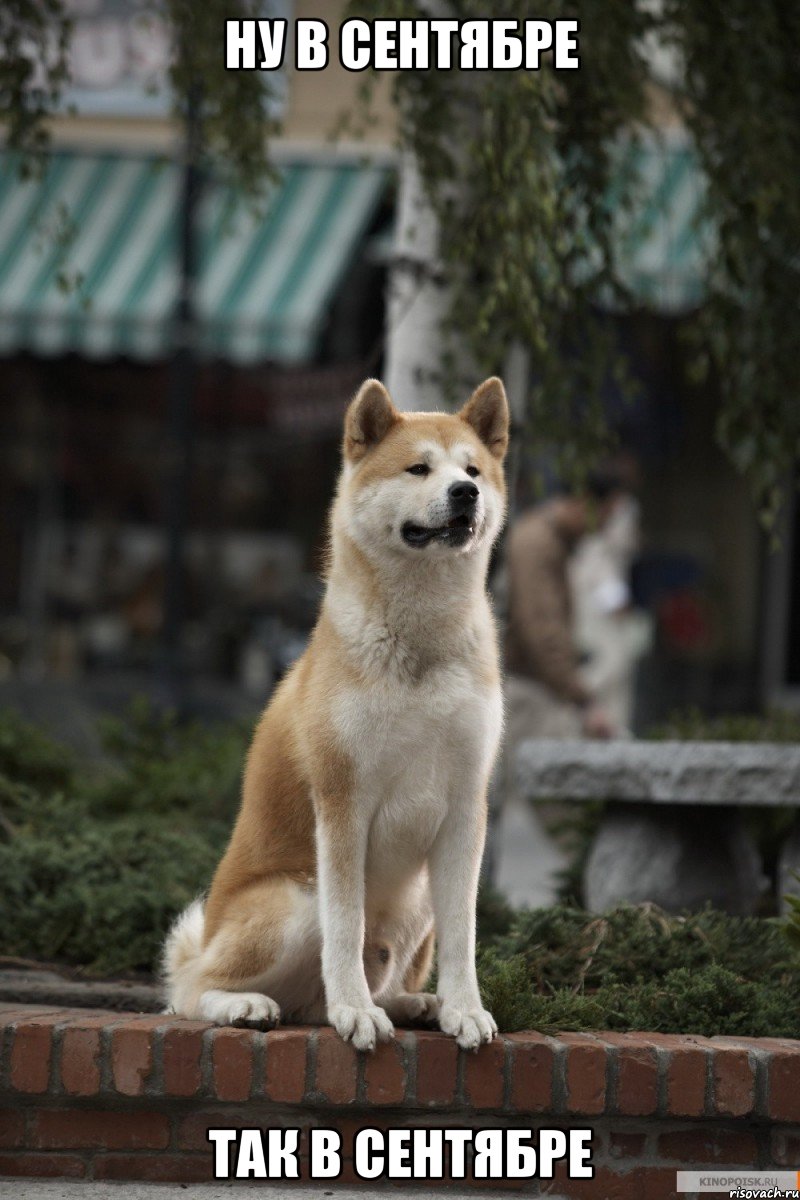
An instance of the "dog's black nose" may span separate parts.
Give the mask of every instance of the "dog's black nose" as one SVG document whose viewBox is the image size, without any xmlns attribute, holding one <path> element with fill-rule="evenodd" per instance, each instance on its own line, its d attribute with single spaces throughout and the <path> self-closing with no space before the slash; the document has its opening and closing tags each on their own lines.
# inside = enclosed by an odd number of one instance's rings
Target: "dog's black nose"
<svg viewBox="0 0 800 1200">
<path fill-rule="evenodd" d="M 452 507 L 462 511 L 467 510 L 475 505 L 479 494 L 479 489 L 473 482 L 466 480 L 451 484 L 448 490 L 448 494 Z"/>
</svg>

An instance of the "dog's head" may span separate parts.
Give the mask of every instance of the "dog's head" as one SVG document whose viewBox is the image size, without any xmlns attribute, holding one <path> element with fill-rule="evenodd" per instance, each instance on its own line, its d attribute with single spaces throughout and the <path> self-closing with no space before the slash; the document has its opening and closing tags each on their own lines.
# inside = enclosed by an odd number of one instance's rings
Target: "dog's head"
<svg viewBox="0 0 800 1200">
<path fill-rule="evenodd" d="M 505 485 L 502 466 L 508 445 L 509 411 L 503 384 L 497 377 L 486 380 L 457 414 L 399 412 L 380 381 L 367 379 L 350 405 L 345 420 L 343 453 L 344 467 L 338 497 L 348 533 L 371 558 L 387 554 L 417 557 L 468 555 L 493 542 L 501 527 L 505 510 Z"/>
</svg>

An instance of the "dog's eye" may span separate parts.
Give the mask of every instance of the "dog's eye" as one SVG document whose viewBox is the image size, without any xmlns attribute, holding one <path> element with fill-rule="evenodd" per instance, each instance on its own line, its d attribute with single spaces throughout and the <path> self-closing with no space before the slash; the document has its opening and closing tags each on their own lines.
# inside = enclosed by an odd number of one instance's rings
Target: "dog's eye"
<svg viewBox="0 0 800 1200">
<path fill-rule="evenodd" d="M 430 472 L 430 467 L 424 463 L 418 463 L 406 468 L 407 472 L 413 475 L 422 476 L 427 476 Z"/>
<path fill-rule="evenodd" d="M 470 477 L 474 478 L 480 475 L 480 471 L 475 465 L 469 465 L 465 468 L 467 473 Z"/>
</svg>

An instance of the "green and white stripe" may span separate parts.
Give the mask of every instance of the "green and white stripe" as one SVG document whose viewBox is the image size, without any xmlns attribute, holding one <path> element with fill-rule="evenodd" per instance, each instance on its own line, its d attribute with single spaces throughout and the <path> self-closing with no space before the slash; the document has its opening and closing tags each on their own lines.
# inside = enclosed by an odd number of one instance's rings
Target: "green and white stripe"
<svg viewBox="0 0 800 1200">
<path fill-rule="evenodd" d="M 690 310 L 702 302 L 708 262 L 715 249 L 713 231 L 702 219 L 704 183 L 695 154 L 685 135 L 677 132 L 628 141 L 623 152 L 621 170 L 632 175 L 632 202 L 629 209 L 619 208 L 615 214 L 616 244 L 620 274 L 636 300 L 642 305 L 667 314 L 677 314 Z"/>
<path fill-rule="evenodd" d="M 10 155 L 0 157 L 0 355 L 23 349 L 50 355 L 73 351 L 92 357 L 156 358 L 169 352 L 177 283 L 177 216 L 181 183 L 176 165 L 149 158 L 61 153 L 52 154 L 42 177 L 23 182 Z M 300 162 L 289 165 L 259 210 L 228 188 L 213 182 L 205 190 L 199 215 L 201 248 L 197 298 L 201 351 L 243 363 L 269 359 L 289 363 L 305 361 L 315 353 L 329 305 L 387 187 L 388 169 L 382 166 Z M 666 313 L 679 313 L 700 304 L 713 237 L 699 223 L 703 181 L 685 136 L 630 140 L 621 151 L 620 170 L 633 172 L 635 201 L 628 210 L 617 205 L 614 216 L 621 275 L 639 303 Z M 59 238 L 66 220 L 71 236 Z"/>
<path fill-rule="evenodd" d="M 10 156 L 4 156 L 0 170 L 0 355 L 20 349 L 51 355 L 73 351 L 95 358 L 123 354 L 143 359 L 168 353 L 177 284 L 177 215 L 180 181 L 176 165 L 156 160 L 54 153 L 41 178 L 23 183 Z M 202 351 L 242 362 L 270 359 L 297 363 L 313 356 L 331 299 L 374 214 L 388 180 L 386 167 L 300 163 L 289 166 L 259 210 L 219 183 L 207 186 L 199 214 L 201 254 L 197 297 Z"/>
</svg>

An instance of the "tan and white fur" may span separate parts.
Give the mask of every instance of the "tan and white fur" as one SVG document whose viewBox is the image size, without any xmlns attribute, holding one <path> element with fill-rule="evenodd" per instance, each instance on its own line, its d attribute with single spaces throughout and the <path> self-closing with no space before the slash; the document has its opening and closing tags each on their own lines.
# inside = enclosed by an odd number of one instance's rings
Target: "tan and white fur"
<svg viewBox="0 0 800 1200">
<path fill-rule="evenodd" d="M 473 1049 L 496 1034 L 495 1022 L 481 1004 L 475 969 L 475 905 L 485 828 L 487 786 L 501 733 L 502 705 L 496 636 L 485 587 L 490 550 L 505 517 L 503 463 L 508 441 L 508 409 L 502 382 L 486 380 L 457 415 L 398 412 L 381 383 L 368 379 L 346 412 L 341 476 L 331 515 L 327 585 L 319 619 L 306 652 L 280 684 L 256 728 L 246 765 L 240 814 L 205 903 L 197 901 L 178 919 L 167 937 L 163 963 L 169 1004 L 179 1014 L 223 1024 L 274 1024 L 281 1018 L 331 1024 L 360 1051 L 392 1036 L 394 1022 L 435 1021 L 463 1047 Z M 433 956 L 434 930 L 438 947 L 438 995 L 424 992 Z"/>
</svg>

